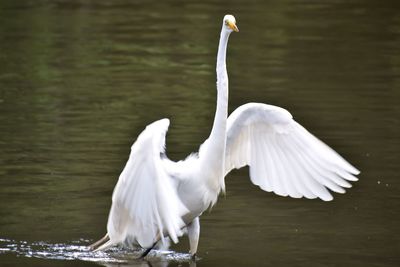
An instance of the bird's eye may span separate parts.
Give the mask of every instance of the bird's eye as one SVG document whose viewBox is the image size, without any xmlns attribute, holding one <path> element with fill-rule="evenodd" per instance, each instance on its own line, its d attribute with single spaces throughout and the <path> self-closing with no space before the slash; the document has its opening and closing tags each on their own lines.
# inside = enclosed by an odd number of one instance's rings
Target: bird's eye
<svg viewBox="0 0 400 267">
<path fill-rule="evenodd" d="M 228 20 L 225 20 L 225 25 L 228 26 L 229 24 Z"/>
</svg>

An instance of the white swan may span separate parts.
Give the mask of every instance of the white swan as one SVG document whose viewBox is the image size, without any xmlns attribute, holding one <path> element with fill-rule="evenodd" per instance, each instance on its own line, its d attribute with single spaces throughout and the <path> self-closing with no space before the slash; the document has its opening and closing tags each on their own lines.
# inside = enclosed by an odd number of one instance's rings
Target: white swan
<svg viewBox="0 0 400 267">
<path fill-rule="evenodd" d="M 111 209 L 108 220 L 106 236 L 91 246 L 99 251 L 122 242 L 131 242 L 147 249 L 144 255 L 158 242 L 170 237 L 176 243 L 186 227 L 190 244 L 190 254 L 196 255 L 200 230 L 199 217 L 205 210 L 216 203 L 219 193 L 225 190 L 224 178 L 232 169 L 250 165 L 250 180 L 262 189 L 283 196 L 314 198 L 319 198 L 326 201 L 333 200 L 327 188 L 334 192 L 345 193 L 344 187 L 351 187 L 347 180 L 356 181 L 359 172 L 334 151 L 311 134 L 293 119 L 289 112 L 279 107 L 256 103 L 250 103 L 239 107 L 228 117 L 228 79 L 225 60 L 228 38 L 233 31 L 239 32 L 233 15 L 226 15 L 223 19 L 217 58 L 217 108 L 211 133 L 209 137 L 201 146 L 198 154 L 192 154 L 183 161 L 175 162 L 168 159 L 165 154 L 165 137 L 169 124 L 169 119 L 162 119 L 151 124 L 141 133 L 132 147 L 130 156 L 114 190 Z"/>
</svg>

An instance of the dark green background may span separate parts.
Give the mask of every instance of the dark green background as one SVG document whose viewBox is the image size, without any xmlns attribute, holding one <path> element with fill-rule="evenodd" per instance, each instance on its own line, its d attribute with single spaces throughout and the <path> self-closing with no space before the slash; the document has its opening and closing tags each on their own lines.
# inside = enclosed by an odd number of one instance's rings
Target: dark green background
<svg viewBox="0 0 400 267">
<path fill-rule="evenodd" d="M 231 36 L 228 51 L 228 70 L 230 77 L 230 112 L 243 103 L 253 101 L 279 105 L 289 110 L 300 123 L 330 145 L 361 170 L 360 181 L 344 195 L 336 195 L 333 202 L 283 198 L 262 191 L 250 183 L 247 169 L 231 173 L 226 180 L 227 196 L 221 198 L 210 214 L 206 212 L 201 218 L 202 225 L 197 266 L 399 266 L 400 258 L 399 212 L 400 94 L 400 1 L 351 1 L 347 0 L 311 1 L 160 1 L 75 1 L 68 0 L 42 1 L 0 0 L 0 231 L 1 247 L 23 241 L 71 244 L 76 241 L 82 246 L 104 234 L 113 188 L 128 156 L 130 146 L 145 125 L 164 117 L 170 118 L 171 125 L 167 138 L 167 152 L 170 158 L 178 160 L 195 151 L 209 134 L 215 109 L 215 64 L 217 44 L 223 15 L 230 13 L 235 14 L 240 32 Z M 24 254 L 0 252 L 0 266 L 95 266 L 89 262 L 25 258 Z M 172 249 L 183 252 L 188 250 L 187 237 Z M 171 261 L 170 266 L 181 264 Z"/>
</svg>

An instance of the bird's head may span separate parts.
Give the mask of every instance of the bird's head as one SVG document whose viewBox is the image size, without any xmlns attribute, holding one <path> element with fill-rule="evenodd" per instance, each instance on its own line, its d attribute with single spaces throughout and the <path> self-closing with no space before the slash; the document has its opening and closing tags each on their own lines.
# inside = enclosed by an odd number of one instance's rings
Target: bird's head
<svg viewBox="0 0 400 267">
<path fill-rule="evenodd" d="M 232 15 L 225 15 L 223 21 L 223 26 L 227 31 L 232 32 L 232 31 L 239 32 L 239 30 L 237 26 L 236 25 L 236 20 L 234 16 Z"/>
</svg>

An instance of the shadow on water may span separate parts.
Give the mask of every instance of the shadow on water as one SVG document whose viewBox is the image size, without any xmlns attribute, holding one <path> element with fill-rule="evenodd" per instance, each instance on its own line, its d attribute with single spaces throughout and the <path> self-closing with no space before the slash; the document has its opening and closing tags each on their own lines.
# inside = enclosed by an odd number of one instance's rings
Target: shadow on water
<svg viewBox="0 0 400 267">
<path fill-rule="evenodd" d="M 191 259 L 191 255 L 187 253 L 181 253 L 170 251 L 153 250 L 147 255 L 145 259 L 138 259 L 143 252 L 143 249 L 136 250 L 117 247 L 112 248 L 105 251 L 92 252 L 88 247 L 91 242 L 90 240 L 82 239 L 65 243 L 51 243 L 43 241 L 30 242 L 7 239 L 0 239 L 0 254 L 13 254 L 19 257 L 35 258 L 42 259 L 66 261 L 78 260 L 95 263 L 104 266 L 136 266 L 138 267 L 153 266 L 167 267 L 171 262 L 179 264 L 188 262 L 191 267 L 196 266 L 196 262 Z"/>
</svg>

